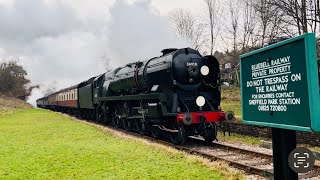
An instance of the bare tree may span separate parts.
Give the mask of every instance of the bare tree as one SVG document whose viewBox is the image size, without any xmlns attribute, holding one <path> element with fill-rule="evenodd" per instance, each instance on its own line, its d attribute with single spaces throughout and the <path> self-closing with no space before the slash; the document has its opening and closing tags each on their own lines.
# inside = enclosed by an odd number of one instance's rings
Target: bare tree
<svg viewBox="0 0 320 180">
<path fill-rule="evenodd" d="M 272 15 L 273 17 L 272 10 L 272 6 L 269 2 L 269 0 L 258 0 L 254 5 L 254 6 L 259 18 L 261 34 L 260 33 L 261 43 L 262 48 L 265 44 L 265 40 L 267 36 L 267 32 L 268 28 L 270 25 L 272 21 Z"/>
<path fill-rule="evenodd" d="M 216 0 L 204 0 L 206 5 L 208 14 L 210 35 L 210 54 L 213 55 L 214 39 L 215 38 L 214 31 L 215 26 L 216 22 L 217 5 Z"/>
<path fill-rule="evenodd" d="M 318 24 L 316 23 L 320 21 L 320 5 L 319 0 L 316 0 L 315 3 L 315 9 L 314 7 L 315 11 L 314 9 L 315 13 L 314 11 L 315 16 L 316 24 Z M 316 31 L 316 25 L 314 31 L 315 33 Z M 320 29 L 320 26 L 319 27 Z"/>
<path fill-rule="evenodd" d="M 18 65 L 17 61 L 10 61 L 8 62 L 4 62 L 0 63 L 0 95 L 4 95 L 14 97 L 18 97 L 22 95 L 24 95 L 26 88 L 25 86 L 30 82 L 26 77 L 27 73 L 26 72 L 22 66 Z"/>
<path fill-rule="evenodd" d="M 192 15 L 190 11 L 185 10 L 181 9 L 176 9 L 171 12 L 169 16 L 172 21 L 174 24 L 178 34 L 181 38 L 184 38 L 190 40 L 192 44 L 194 49 L 199 50 L 202 48 L 204 41 L 204 37 L 203 39 L 204 33 L 204 25 Z"/>
<path fill-rule="evenodd" d="M 255 10 L 258 17 L 259 32 L 258 34 L 260 41 L 260 46 L 262 47 L 267 44 L 271 42 L 275 39 L 281 36 L 288 35 L 289 32 L 290 34 L 290 27 L 288 30 L 288 26 L 284 25 L 284 22 L 287 21 L 287 18 L 283 17 L 283 13 L 278 7 L 273 5 L 272 0 L 256 0 L 253 4 Z"/>
<path fill-rule="evenodd" d="M 241 41 L 242 46 L 241 49 L 244 50 L 250 45 L 249 43 L 250 43 L 250 39 L 252 39 L 254 35 L 254 31 L 256 22 L 256 15 L 255 10 L 253 4 L 253 0 L 242 0 L 241 3 L 242 5 L 243 3 L 243 28 L 242 43 Z M 256 42 L 251 40 L 251 43 L 253 43 L 255 44 L 251 44 L 252 45 L 256 44 L 255 43 Z"/>
<path fill-rule="evenodd" d="M 309 1 L 307 7 L 306 13 L 307 12 L 306 18 L 307 17 L 309 17 L 313 19 L 313 21 L 309 21 L 307 20 L 309 26 L 312 32 L 316 32 L 317 30 L 317 28 L 319 20 L 319 0 L 315 0 L 313 1 Z"/>
<path fill-rule="evenodd" d="M 233 66 L 237 66 L 237 65 L 239 62 L 239 45 L 238 40 L 239 28 L 240 4 L 240 0 L 228 0 L 226 4 L 228 8 L 229 14 L 230 16 L 226 19 L 229 20 L 227 28 L 227 31 L 231 34 L 232 44 L 232 51 L 228 52 L 227 50 L 227 54 L 231 57 L 231 62 Z M 239 83 L 239 78 L 237 68 L 234 68 L 236 76 L 236 85 L 240 84 Z"/>
<path fill-rule="evenodd" d="M 232 41 L 234 57 L 234 64 L 236 64 L 238 52 L 238 40 L 239 22 L 239 10 L 240 5 L 239 0 L 231 0 L 229 1 L 228 2 L 228 6 L 230 14 L 230 19 L 231 27 L 229 30 L 229 31 L 232 36 Z"/>
<path fill-rule="evenodd" d="M 276 7 L 283 12 L 283 14 L 282 18 L 285 19 L 284 21 L 291 30 L 291 35 L 293 36 L 296 34 L 301 34 L 305 33 L 310 32 L 318 33 L 320 30 L 317 30 L 317 27 L 319 27 L 320 19 L 320 13 L 319 0 L 270 0 L 270 4 L 271 4 Z M 296 29 L 296 32 L 295 30 L 291 29 Z"/>
</svg>

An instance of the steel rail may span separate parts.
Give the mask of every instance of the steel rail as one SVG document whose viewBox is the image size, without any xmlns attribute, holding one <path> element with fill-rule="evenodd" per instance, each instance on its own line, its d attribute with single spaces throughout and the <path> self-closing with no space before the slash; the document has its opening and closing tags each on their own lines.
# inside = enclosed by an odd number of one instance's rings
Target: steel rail
<svg viewBox="0 0 320 180">
<path fill-rule="evenodd" d="M 271 159 L 272 161 L 272 155 L 270 154 L 254 151 L 246 149 L 240 148 L 233 146 L 224 144 L 217 142 L 213 142 L 210 144 L 206 144 L 207 146 L 211 146 L 220 148 L 233 151 L 237 151 L 244 154 L 252 155 L 262 157 L 267 159 Z M 190 136 L 192 137 L 189 137 L 190 140 L 195 141 L 198 143 L 204 143 L 206 142 L 202 139 L 197 137 Z"/>
<path fill-rule="evenodd" d="M 207 143 L 204 145 L 209 146 L 215 148 L 219 148 L 233 151 L 238 152 L 242 154 L 252 155 L 257 157 L 261 157 L 269 160 L 272 161 L 273 155 L 271 154 L 260 152 L 255 151 L 246 149 L 240 148 L 233 146 L 224 144 L 217 142 L 212 142 L 211 144 L 207 144 Z M 304 178 L 309 178 L 317 176 L 320 176 L 320 166 L 317 164 L 316 163 L 312 169 L 318 171 L 314 173 L 307 173 L 299 175 L 299 179 Z M 194 137 L 193 136 L 189 137 L 190 140 L 195 141 L 198 143 L 204 144 L 205 142 L 204 140 L 198 137 Z M 273 173 L 273 169 L 272 171 L 270 169 L 270 173 L 271 172 Z M 258 165 L 259 165 L 259 163 L 255 163 Z"/>
</svg>

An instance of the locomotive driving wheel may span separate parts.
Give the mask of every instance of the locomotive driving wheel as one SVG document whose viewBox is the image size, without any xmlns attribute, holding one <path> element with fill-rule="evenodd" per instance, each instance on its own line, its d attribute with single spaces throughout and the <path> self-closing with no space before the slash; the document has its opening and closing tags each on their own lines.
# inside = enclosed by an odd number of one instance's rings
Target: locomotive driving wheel
<svg viewBox="0 0 320 180">
<path fill-rule="evenodd" d="M 146 134 L 146 126 L 145 122 L 141 122 L 141 121 L 142 120 L 138 119 L 134 121 L 135 123 L 134 127 L 136 128 L 134 128 L 139 134 L 143 135 Z"/>
<path fill-rule="evenodd" d="M 132 130 L 133 125 L 132 124 L 132 120 L 129 120 L 125 118 L 123 118 L 122 124 L 124 129 L 128 131 L 131 130 Z"/>
<path fill-rule="evenodd" d="M 135 132 L 139 132 L 139 123 L 138 125 L 139 121 L 140 120 L 134 119 L 132 122 L 132 130 Z"/>
<path fill-rule="evenodd" d="M 179 131 L 177 132 L 172 132 L 170 135 L 171 142 L 175 144 L 180 145 L 180 144 L 182 145 L 186 142 L 187 138 L 186 132 L 184 126 L 182 125 L 179 126 L 175 129 Z"/>
<path fill-rule="evenodd" d="M 216 140 L 217 134 L 217 127 L 215 123 L 208 123 L 207 125 L 206 123 L 205 135 L 204 133 L 203 137 L 207 143 L 211 143 L 212 141 Z"/>
<path fill-rule="evenodd" d="M 112 125 L 117 128 L 120 127 L 120 123 L 121 121 L 119 117 L 116 117 L 112 118 Z"/>
<path fill-rule="evenodd" d="M 94 113 L 94 121 L 98 123 L 101 123 L 102 119 L 99 108 L 95 108 Z"/>
<path fill-rule="evenodd" d="M 151 136 L 154 138 L 159 138 L 160 136 L 161 131 L 160 130 L 159 128 L 155 126 L 151 126 Z"/>
</svg>

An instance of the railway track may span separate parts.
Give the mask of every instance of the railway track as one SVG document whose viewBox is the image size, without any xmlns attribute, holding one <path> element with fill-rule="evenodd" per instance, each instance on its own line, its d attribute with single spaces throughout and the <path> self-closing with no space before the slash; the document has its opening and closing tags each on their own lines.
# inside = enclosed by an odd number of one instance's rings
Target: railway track
<svg viewBox="0 0 320 180">
<path fill-rule="evenodd" d="M 212 161 L 220 160 L 226 162 L 231 166 L 244 171 L 250 174 L 254 174 L 262 176 L 269 178 L 273 178 L 273 168 L 272 156 L 271 154 L 263 153 L 245 149 L 237 148 L 238 147 L 222 144 L 217 142 L 213 142 L 210 144 L 205 143 L 205 141 L 200 138 L 196 137 L 189 137 L 190 142 L 184 146 L 178 145 L 173 144 L 164 140 L 157 139 L 144 135 L 134 132 L 110 126 L 106 126 L 110 129 L 134 136 L 138 137 L 170 147 L 187 153 L 193 155 L 201 156 Z M 312 171 L 304 174 L 299 174 L 299 179 L 306 179 L 311 178 L 320 177 L 320 165 L 315 165 Z"/>
<path fill-rule="evenodd" d="M 217 142 L 212 142 L 210 145 L 206 144 L 207 148 L 206 152 L 210 154 L 216 153 L 219 158 L 227 162 L 232 166 L 244 170 L 249 173 L 256 174 L 267 177 L 273 177 L 273 158 L 271 154 L 254 151 L 233 146 L 224 144 Z M 305 179 L 312 178 L 320 176 L 320 166 L 317 164 L 315 164 L 312 171 L 307 173 L 299 174 L 299 179 Z M 198 143 L 204 144 L 204 140 L 200 138 L 196 137 L 189 137 L 189 139 Z M 192 147 L 198 151 L 202 151 L 203 147 Z M 218 153 L 220 152 L 224 150 L 224 153 Z"/>
</svg>

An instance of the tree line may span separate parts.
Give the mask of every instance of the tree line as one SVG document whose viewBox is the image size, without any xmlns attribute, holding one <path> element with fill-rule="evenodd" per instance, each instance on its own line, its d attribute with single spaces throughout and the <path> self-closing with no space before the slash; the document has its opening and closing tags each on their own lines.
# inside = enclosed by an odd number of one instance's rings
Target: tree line
<svg viewBox="0 0 320 180">
<path fill-rule="evenodd" d="M 203 4 L 203 10 L 200 14 L 195 14 L 186 9 L 176 9 L 171 12 L 169 16 L 180 38 L 188 39 L 194 48 L 205 54 L 215 55 L 217 47 L 225 47 L 221 51 L 229 60 L 233 67 L 237 67 L 240 54 L 248 52 L 282 40 L 306 33 L 311 32 L 315 33 L 317 38 L 317 47 L 320 43 L 318 36 L 320 32 L 320 0 L 228 0 L 224 1 L 212 0 L 203 0 L 198 2 Z M 318 58 L 320 53 L 318 49 Z"/>
<path fill-rule="evenodd" d="M 25 95 L 26 89 L 27 91 L 27 85 L 31 81 L 26 78 L 27 73 L 25 69 L 20 65 L 19 66 L 18 61 L 12 60 L 8 61 L 4 61 L 0 63 L 0 96 L 6 96 L 18 98 Z"/>
</svg>

